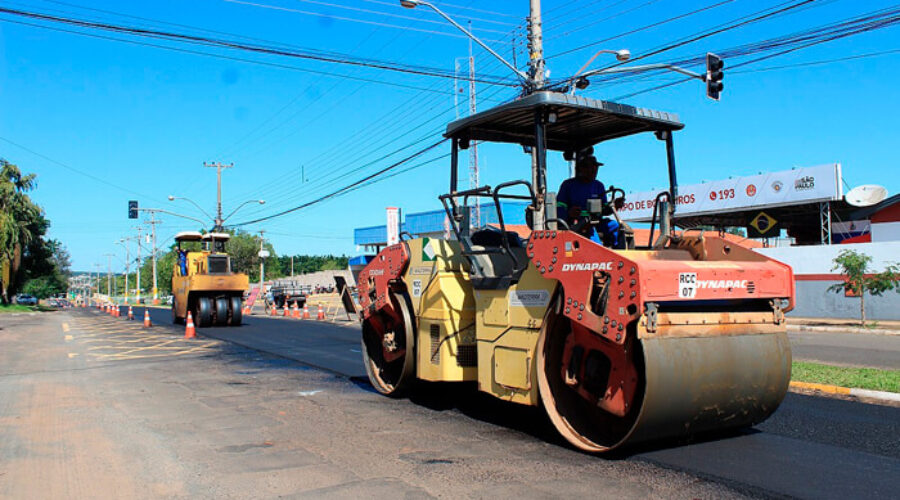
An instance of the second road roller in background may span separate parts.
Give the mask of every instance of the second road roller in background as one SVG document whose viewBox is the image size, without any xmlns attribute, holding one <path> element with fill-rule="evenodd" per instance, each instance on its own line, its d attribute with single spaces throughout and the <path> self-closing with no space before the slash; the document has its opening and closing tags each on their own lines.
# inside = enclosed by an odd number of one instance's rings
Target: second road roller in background
<svg viewBox="0 0 900 500">
<path fill-rule="evenodd" d="M 675 230 L 677 190 L 673 133 L 683 128 L 677 115 L 550 91 L 541 91 L 449 124 L 445 135 L 451 142 L 450 193 L 441 196 L 456 239 L 411 239 L 385 247 L 359 274 L 363 357 L 372 385 L 384 395 L 400 395 L 416 381 L 477 382 L 478 389 L 506 401 L 544 407 L 558 431 L 574 446 L 592 452 L 607 451 L 629 443 L 757 424 L 776 411 L 788 388 L 792 361 L 783 315 L 793 307 L 793 276 L 790 267 L 713 234 Z M 636 247 L 632 232 L 623 224 L 623 248 L 610 248 L 583 236 L 585 223 L 602 230 L 604 216 L 617 217 L 615 200 L 590 200 L 578 228 L 557 219 L 555 197 L 546 187 L 547 151 L 563 152 L 566 158 L 610 140 L 644 133 L 654 134 L 664 149 L 670 186 L 655 198 L 650 241 Z M 531 178 L 467 190 L 457 189 L 458 152 L 476 141 L 505 143 L 530 153 Z M 501 200 L 527 200 L 531 231 L 510 232 L 504 222 Z M 471 228 L 472 203 L 485 198 L 497 209 L 498 223 L 480 228 Z"/>
<path fill-rule="evenodd" d="M 197 327 L 219 326 L 239 326 L 242 322 L 242 300 L 244 291 L 249 288 L 249 277 L 245 274 L 232 272 L 230 257 L 225 251 L 225 244 L 230 238 L 230 234 L 215 232 L 203 234 L 192 231 L 177 233 L 175 238 L 177 257 L 173 270 L 172 285 L 173 294 L 172 313 L 173 322 L 183 322 L 190 310 L 194 322 Z M 192 243 L 201 247 L 197 250 L 185 248 Z"/>
</svg>

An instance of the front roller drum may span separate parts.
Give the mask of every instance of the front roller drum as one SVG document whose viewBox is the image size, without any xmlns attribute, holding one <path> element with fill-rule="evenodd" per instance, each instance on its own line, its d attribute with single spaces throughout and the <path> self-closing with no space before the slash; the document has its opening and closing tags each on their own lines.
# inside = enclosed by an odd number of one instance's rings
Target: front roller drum
<svg viewBox="0 0 900 500">
<path fill-rule="evenodd" d="M 544 406 L 556 428 L 573 445 L 588 452 L 602 452 L 638 442 L 690 435 L 708 431 L 751 426 L 763 421 L 776 410 L 787 392 L 791 368 L 790 348 L 786 333 L 723 335 L 688 337 L 656 337 L 636 339 L 631 344 L 631 354 L 638 378 L 638 387 L 629 411 L 622 416 L 613 415 L 583 397 L 565 382 L 563 355 L 566 338 L 571 332 L 570 320 L 559 314 L 560 301 L 549 310 L 539 340 L 537 359 L 538 385 Z"/>
<path fill-rule="evenodd" d="M 413 383 L 416 374 L 415 361 L 416 356 L 413 318 L 409 298 L 405 293 L 389 292 L 391 307 L 383 309 L 365 319 L 362 325 L 362 350 L 364 362 L 368 376 L 374 388 L 382 394 L 397 397 L 405 393 Z"/>
</svg>

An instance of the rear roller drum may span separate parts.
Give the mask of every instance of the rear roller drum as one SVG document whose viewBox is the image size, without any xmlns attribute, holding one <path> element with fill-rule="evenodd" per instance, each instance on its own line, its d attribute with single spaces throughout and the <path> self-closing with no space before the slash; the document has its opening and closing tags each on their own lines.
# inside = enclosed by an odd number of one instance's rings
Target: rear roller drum
<svg viewBox="0 0 900 500">
<path fill-rule="evenodd" d="M 410 387 L 415 377 L 415 342 L 413 322 L 409 300 L 405 293 L 389 293 L 393 311 L 382 310 L 364 320 L 362 327 L 362 349 L 364 361 L 368 376 L 375 389 L 384 395 L 399 396 Z"/>
</svg>

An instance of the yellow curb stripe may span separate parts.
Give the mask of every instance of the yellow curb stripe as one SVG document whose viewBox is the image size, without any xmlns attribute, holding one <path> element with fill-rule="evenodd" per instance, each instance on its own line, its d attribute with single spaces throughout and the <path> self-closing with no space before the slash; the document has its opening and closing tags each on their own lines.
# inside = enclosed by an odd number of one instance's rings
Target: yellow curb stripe
<svg viewBox="0 0 900 500">
<path fill-rule="evenodd" d="M 815 390 L 827 393 L 835 394 L 850 395 L 852 390 L 849 388 L 831 385 L 814 383 L 795 381 L 790 381 L 790 387 L 796 389 Z"/>
</svg>

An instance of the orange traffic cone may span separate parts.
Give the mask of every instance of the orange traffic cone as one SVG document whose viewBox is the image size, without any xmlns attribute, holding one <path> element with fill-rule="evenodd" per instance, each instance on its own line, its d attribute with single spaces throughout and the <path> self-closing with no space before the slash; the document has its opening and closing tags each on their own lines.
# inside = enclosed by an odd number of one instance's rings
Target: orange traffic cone
<svg viewBox="0 0 900 500">
<path fill-rule="evenodd" d="M 321 303 L 318 305 L 317 320 L 325 320 L 325 312 L 323 307 Z"/>
<path fill-rule="evenodd" d="M 302 319 L 310 319 L 310 316 L 307 303 L 304 303 L 303 310 Z"/>
<path fill-rule="evenodd" d="M 270 311 L 270 315 L 273 316 L 277 315 L 277 309 L 275 304 L 273 302 L 273 304 Z"/>
<path fill-rule="evenodd" d="M 290 313 L 289 312 L 289 307 L 287 303 L 284 304 L 282 316 L 285 317 L 289 317 Z"/>
<path fill-rule="evenodd" d="M 152 327 L 152 324 L 149 313 L 149 310 L 145 308 L 145 313 L 143 322 L 143 326 L 146 328 Z"/>
<path fill-rule="evenodd" d="M 130 320 L 134 320 L 134 317 L 132 307 L 130 304 L 128 308 L 127 319 Z"/>
<path fill-rule="evenodd" d="M 296 302 L 293 304 L 292 311 L 292 317 L 296 319 L 300 319 L 300 310 Z"/>
<path fill-rule="evenodd" d="M 196 338 L 195 326 L 193 322 L 192 315 L 190 311 L 188 311 L 188 315 L 186 320 L 185 339 L 192 339 Z"/>
<path fill-rule="evenodd" d="M 119 316 L 120 318 L 120 309 L 118 305 L 114 303 L 113 308 L 113 316 L 118 318 Z"/>
</svg>

